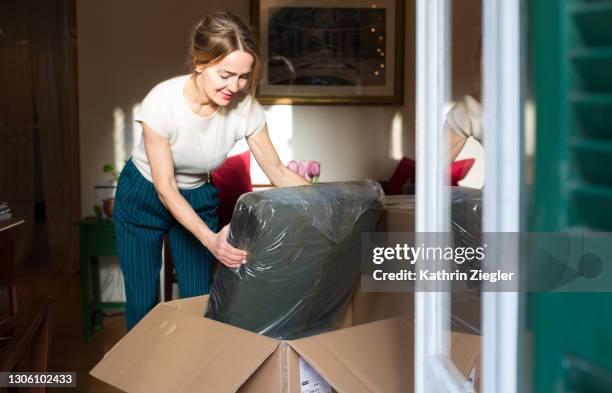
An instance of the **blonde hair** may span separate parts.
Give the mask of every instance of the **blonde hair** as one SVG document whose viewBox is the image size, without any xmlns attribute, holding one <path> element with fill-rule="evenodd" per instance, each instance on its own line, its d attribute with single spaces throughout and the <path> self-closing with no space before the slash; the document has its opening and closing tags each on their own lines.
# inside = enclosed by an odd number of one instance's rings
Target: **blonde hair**
<svg viewBox="0 0 612 393">
<path fill-rule="evenodd" d="M 213 65 L 221 61 L 224 57 L 237 50 L 243 51 L 252 55 L 254 59 L 247 91 L 251 94 L 255 94 L 259 80 L 261 69 L 260 51 L 253 31 L 250 26 L 230 12 L 219 10 L 210 13 L 195 25 L 190 36 L 188 60 L 190 72 L 195 74 L 196 66 L 202 64 Z"/>
</svg>

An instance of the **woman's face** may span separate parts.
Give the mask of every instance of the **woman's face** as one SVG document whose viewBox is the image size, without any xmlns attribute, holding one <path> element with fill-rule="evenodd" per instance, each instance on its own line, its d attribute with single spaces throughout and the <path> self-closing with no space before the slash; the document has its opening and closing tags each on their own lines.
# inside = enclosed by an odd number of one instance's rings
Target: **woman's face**
<svg viewBox="0 0 612 393">
<path fill-rule="evenodd" d="M 247 52 L 236 50 L 227 55 L 219 62 L 211 66 L 199 65 L 195 68 L 198 75 L 198 85 L 202 91 L 201 92 L 213 103 L 219 106 L 225 106 L 229 104 L 235 94 L 240 90 L 244 89 L 249 79 L 251 70 L 254 60 L 253 56 Z"/>
</svg>

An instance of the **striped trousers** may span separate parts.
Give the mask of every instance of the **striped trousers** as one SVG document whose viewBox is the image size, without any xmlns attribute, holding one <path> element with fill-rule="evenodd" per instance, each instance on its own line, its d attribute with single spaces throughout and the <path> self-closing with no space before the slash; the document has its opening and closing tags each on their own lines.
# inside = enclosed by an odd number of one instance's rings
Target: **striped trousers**
<svg viewBox="0 0 612 393">
<path fill-rule="evenodd" d="M 176 220 L 160 201 L 153 184 L 140 173 L 130 159 L 121 173 L 116 193 L 113 211 L 113 220 L 121 269 L 124 277 L 126 296 L 125 317 L 128 331 L 142 319 L 159 301 L 162 244 L 164 234 L 169 234 L 170 252 L 177 274 L 180 298 L 202 295 L 208 293 L 211 285 L 213 256 L 199 241 Z M 216 232 L 218 223 L 216 211 L 218 203 L 218 193 L 213 183 L 208 183 L 194 189 L 179 189 L 180 193 L 212 231 Z"/>
</svg>

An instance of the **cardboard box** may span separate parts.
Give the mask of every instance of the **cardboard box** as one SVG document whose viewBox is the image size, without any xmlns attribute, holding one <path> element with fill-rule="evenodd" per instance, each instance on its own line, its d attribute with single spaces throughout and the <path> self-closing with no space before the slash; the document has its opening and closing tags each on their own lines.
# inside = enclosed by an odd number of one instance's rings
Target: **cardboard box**
<svg viewBox="0 0 612 393">
<path fill-rule="evenodd" d="M 413 376 L 413 330 L 411 317 L 396 317 L 346 328 L 301 339 L 289 341 L 276 340 L 202 317 L 208 296 L 201 296 L 159 304 L 138 324 L 112 348 L 91 372 L 93 376 L 125 391 L 155 393 L 227 392 L 254 393 L 305 393 L 319 373 L 324 381 L 316 392 L 335 391 L 345 393 L 400 393 L 412 392 Z M 462 374 L 466 376 L 475 364 L 480 351 L 480 337 L 453 332 L 452 336 L 453 360 Z M 359 307 L 352 307 L 353 314 Z M 331 387 L 324 386 L 326 381 Z"/>
<path fill-rule="evenodd" d="M 204 392 L 276 393 L 335 392 L 349 393 L 372 392 L 388 393 L 413 392 L 413 293 L 365 293 L 357 291 L 339 330 L 297 340 L 286 341 L 273 339 L 202 317 L 208 296 L 195 297 L 159 304 L 128 334 L 117 344 L 91 372 L 93 376 L 128 392 L 175 392 L 179 393 Z M 414 232 L 414 204 L 410 196 L 387 197 L 385 213 L 378 230 L 393 232 Z M 481 337 L 454 332 L 451 336 L 452 360 L 466 378 L 479 361 Z"/>
<path fill-rule="evenodd" d="M 406 195 L 391 195 L 385 197 L 384 205 L 385 209 L 381 222 L 378 228 L 378 231 L 383 232 L 415 232 L 415 207 L 414 196 Z"/>
</svg>

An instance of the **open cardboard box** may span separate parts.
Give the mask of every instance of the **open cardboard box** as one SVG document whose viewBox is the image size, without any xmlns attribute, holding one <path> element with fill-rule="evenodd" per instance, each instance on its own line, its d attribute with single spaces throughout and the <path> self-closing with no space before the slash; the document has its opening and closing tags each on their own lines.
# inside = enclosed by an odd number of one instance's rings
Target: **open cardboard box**
<svg viewBox="0 0 612 393">
<path fill-rule="evenodd" d="M 413 293 L 366 293 L 357 291 L 347 312 L 341 329 L 297 340 L 286 341 L 273 339 L 203 317 L 208 296 L 193 297 L 159 304 L 106 354 L 91 372 L 93 376 L 127 392 L 166 393 L 210 392 L 215 393 L 235 392 L 246 393 L 328 393 L 327 383 L 338 393 L 404 393 L 413 391 Z M 480 337 L 461 333 L 451 333 L 451 359 L 465 377 L 477 366 L 480 353 Z M 414 211 L 412 206 L 399 206 L 395 203 L 386 209 L 381 229 L 388 231 L 413 231 Z"/>
<path fill-rule="evenodd" d="M 389 393 L 412 392 L 413 376 L 413 330 L 411 318 L 401 316 L 345 328 L 301 339 L 288 341 L 276 340 L 206 318 L 202 316 L 207 303 L 207 295 L 159 304 L 108 352 L 91 372 L 93 376 L 127 392 L 167 393 L 208 392 L 214 393 L 237 392 L 274 393 L 278 392 L 295 393 L 309 392 L 308 388 L 316 384 L 317 373 L 337 392 L 348 393 L 374 392 Z M 480 353 L 480 337 L 452 332 L 453 361 L 465 377 L 474 366 Z M 345 325 L 352 325 L 352 310 L 345 319 Z M 315 390 L 313 386 L 311 392 L 325 392 L 325 389 Z"/>
</svg>

